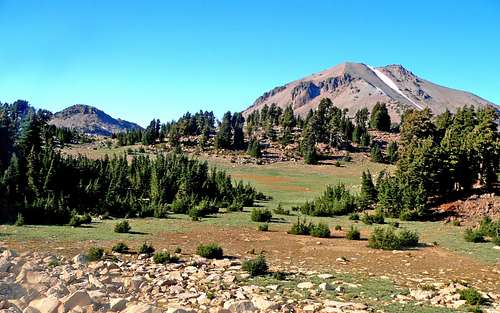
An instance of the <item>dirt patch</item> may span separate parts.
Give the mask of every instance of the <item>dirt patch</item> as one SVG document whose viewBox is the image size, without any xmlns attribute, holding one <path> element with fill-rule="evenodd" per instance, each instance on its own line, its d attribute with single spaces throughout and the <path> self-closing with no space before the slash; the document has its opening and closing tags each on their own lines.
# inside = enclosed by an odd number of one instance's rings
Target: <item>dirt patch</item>
<svg viewBox="0 0 500 313">
<path fill-rule="evenodd" d="M 500 264 L 485 264 L 465 256 L 439 247 L 425 246 L 413 250 L 401 251 L 381 251 L 367 248 L 367 240 L 349 241 L 343 238 L 343 232 L 334 232 L 336 238 L 322 239 L 310 237 L 290 235 L 283 231 L 260 232 L 246 227 L 235 228 L 206 225 L 199 225 L 199 227 L 181 233 L 160 233 L 151 240 L 156 249 L 173 249 L 178 246 L 186 253 L 194 253 L 200 243 L 216 242 L 222 245 L 227 256 L 250 257 L 264 252 L 273 268 L 281 270 L 292 269 L 317 270 L 323 272 L 338 271 L 361 274 L 369 276 L 387 276 L 402 285 L 417 285 L 430 279 L 446 282 L 459 280 L 488 291 L 500 292 L 500 285 L 498 279 L 500 272 Z M 101 242 L 89 241 L 80 242 L 77 246 L 74 242 L 42 241 L 27 241 L 23 242 L 9 241 L 8 237 L 3 237 L 8 246 L 21 251 L 50 251 L 70 257 L 87 250 L 89 246 L 101 245 L 109 249 L 116 242 L 106 241 Z M 143 242 L 143 239 L 125 242 L 133 249 Z M 338 262 L 337 258 L 345 258 L 348 262 Z M 366 233 L 361 236 L 366 238 Z"/>
</svg>

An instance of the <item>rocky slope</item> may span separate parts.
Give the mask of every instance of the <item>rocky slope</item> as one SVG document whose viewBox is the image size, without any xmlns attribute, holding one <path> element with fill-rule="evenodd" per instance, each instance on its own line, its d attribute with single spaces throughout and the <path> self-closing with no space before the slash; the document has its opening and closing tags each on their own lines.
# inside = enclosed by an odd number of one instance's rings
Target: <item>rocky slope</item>
<svg viewBox="0 0 500 313">
<path fill-rule="evenodd" d="M 456 308 L 464 305 L 465 301 L 460 299 L 458 292 L 466 287 L 457 283 L 434 283 L 426 281 L 426 288 L 417 288 L 397 294 L 381 294 L 383 298 L 364 298 L 367 292 L 362 285 L 351 280 L 347 282 L 332 274 L 299 271 L 289 272 L 286 281 L 276 284 L 262 279 L 260 285 L 241 269 L 240 259 L 209 260 L 196 256 L 183 256 L 179 264 L 155 264 L 151 259 L 144 255 L 126 257 L 118 254 L 97 262 L 87 262 L 86 257 L 80 254 L 69 260 L 48 254 L 28 253 L 17 255 L 14 251 L 6 249 L 0 253 L 0 313 L 12 312 L 35 313 L 78 312 L 170 313 L 203 312 L 234 313 L 261 312 L 350 312 L 365 313 L 378 311 L 373 305 L 412 305 L 415 309 L 404 312 L 419 312 L 422 305 Z M 499 295 L 483 292 L 482 297 L 490 301 L 483 307 L 489 312 L 499 312 Z M 350 291 L 354 295 L 355 301 L 346 300 Z M 371 304 L 363 302 L 372 299 Z"/>
<path fill-rule="evenodd" d="M 141 129 L 140 125 L 123 120 L 114 118 L 102 111 L 94 107 L 86 105 L 77 104 L 67 108 L 59 112 L 55 113 L 49 123 L 57 126 L 58 127 L 64 127 L 78 130 L 86 134 L 108 136 L 114 133 L 123 132 L 134 129 Z"/>
<path fill-rule="evenodd" d="M 471 105 L 481 107 L 496 105 L 473 94 L 467 92 L 440 86 L 417 76 L 400 65 L 390 65 L 376 68 L 360 63 L 344 63 L 326 70 L 275 88 L 265 93 L 254 102 L 243 114 L 247 114 L 257 109 L 261 109 L 265 104 L 270 105 L 274 103 L 283 108 L 291 104 L 297 114 L 304 115 L 311 109 L 315 109 L 322 98 L 329 97 L 336 106 L 349 109 L 352 114 L 362 107 L 372 108 L 376 102 L 387 102 L 392 120 L 399 120 L 402 112 L 408 108 L 420 109 L 428 107 L 436 114 L 442 113 L 447 109 L 453 112 L 465 105 Z"/>
</svg>

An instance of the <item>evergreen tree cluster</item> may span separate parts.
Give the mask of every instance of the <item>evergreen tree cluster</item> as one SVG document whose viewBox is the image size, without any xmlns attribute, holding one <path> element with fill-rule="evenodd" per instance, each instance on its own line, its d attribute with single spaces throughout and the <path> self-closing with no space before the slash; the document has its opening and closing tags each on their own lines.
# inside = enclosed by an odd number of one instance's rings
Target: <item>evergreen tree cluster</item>
<svg viewBox="0 0 500 313">
<path fill-rule="evenodd" d="M 0 222 L 12 222 L 20 213 L 26 223 L 40 224 L 67 224 L 72 216 L 88 214 L 107 214 L 115 216 L 165 216 L 168 212 L 187 213 L 193 207 L 209 208 L 206 213 L 212 213 L 220 207 L 226 207 L 230 205 L 251 206 L 257 194 L 253 188 L 240 182 L 234 184 L 230 177 L 224 172 L 209 168 L 208 164 L 179 154 L 158 155 L 153 158 L 138 155 L 128 161 L 125 155 L 95 160 L 84 157 L 64 157 L 55 149 L 54 138 L 46 136 L 52 128 L 47 124 L 43 114 L 33 113 L 23 125 L 16 126 L 16 120 L 11 118 L 9 111 L 1 109 L 0 114 L 0 132 L 2 136 L 0 155 L 2 162 L 0 166 Z"/>
<path fill-rule="evenodd" d="M 380 172 L 375 185 L 369 172 L 362 174 L 361 193 L 356 196 L 352 195 L 341 185 L 327 188 L 324 194 L 312 202 L 307 202 L 298 209 L 303 213 L 313 215 L 332 215 L 345 214 L 360 209 L 364 210 L 375 208 L 379 214 L 404 220 L 415 220 L 427 215 L 430 204 L 437 201 L 445 200 L 452 195 L 468 192 L 476 185 L 488 190 L 494 188 L 498 181 L 500 154 L 500 138 L 497 125 L 498 113 L 490 108 L 481 108 L 476 110 L 472 107 L 465 107 L 458 110 L 456 114 L 446 112 L 434 118 L 429 109 L 406 112 L 402 118 L 400 144 L 390 143 L 388 147 L 387 160 L 392 163 L 396 162 L 397 168 L 393 175 L 385 172 Z M 372 149 L 372 158 L 384 158 L 379 148 Z"/>
</svg>

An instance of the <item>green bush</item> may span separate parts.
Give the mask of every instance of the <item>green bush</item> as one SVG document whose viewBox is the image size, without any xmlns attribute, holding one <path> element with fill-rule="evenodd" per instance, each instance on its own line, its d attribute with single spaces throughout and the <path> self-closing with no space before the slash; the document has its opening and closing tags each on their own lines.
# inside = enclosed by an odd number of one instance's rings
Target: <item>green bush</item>
<svg viewBox="0 0 500 313">
<path fill-rule="evenodd" d="M 389 224 L 387 225 L 389 225 L 395 228 L 399 228 L 400 225 L 399 222 L 395 221 L 391 221 L 387 223 Z"/>
<path fill-rule="evenodd" d="M 114 231 L 114 232 L 119 233 L 129 233 L 131 229 L 131 227 L 128 222 L 129 221 L 124 220 L 124 221 L 119 222 L 115 224 Z"/>
<path fill-rule="evenodd" d="M 244 208 L 244 206 L 242 202 L 235 200 L 227 207 L 227 211 L 232 212 L 242 212 Z"/>
<path fill-rule="evenodd" d="M 23 226 L 25 225 L 25 221 L 24 216 L 20 213 L 18 213 L 15 223 L 15 226 Z"/>
<path fill-rule="evenodd" d="M 464 234 L 464 238 L 466 242 L 480 243 L 485 242 L 484 236 L 482 232 L 480 230 L 466 229 Z"/>
<path fill-rule="evenodd" d="M 223 258 L 223 249 L 218 245 L 214 243 L 209 243 L 211 244 L 203 245 L 199 245 L 197 248 L 197 254 L 200 256 L 211 259 L 219 259 Z"/>
<path fill-rule="evenodd" d="M 483 233 L 484 236 L 488 236 L 494 239 L 495 237 L 499 237 L 500 235 L 500 219 L 495 221 L 492 221 L 491 217 L 485 216 L 487 217 L 484 217 L 479 226 L 479 231 Z"/>
<path fill-rule="evenodd" d="M 349 220 L 351 220 L 356 221 L 360 219 L 360 217 L 358 213 L 354 212 L 349 215 Z"/>
<path fill-rule="evenodd" d="M 138 250 L 139 254 L 145 254 L 150 255 L 154 253 L 155 251 L 154 247 L 152 245 L 145 242 L 140 246 Z"/>
<path fill-rule="evenodd" d="M 120 253 L 124 253 L 128 252 L 129 248 L 128 247 L 125 243 L 121 242 L 116 244 L 112 247 L 112 251 L 115 252 Z"/>
<path fill-rule="evenodd" d="M 245 261 L 242 264 L 242 269 L 248 272 L 251 276 L 255 276 L 262 275 L 266 274 L 268 270 L 268 266 L 264 256 L 260 255 L 256 258 L 251 260 Z"/>
<path fill-rule="evenodd" d="M 346 234 L 346 239 L 351 240 L 360 240 L 360 233 L 358 229 L 351 225 L 350 229 L 349 230 Z"/>
<path fill-rule="evenodd" d="M 91 247 L 88 251 L 87 255 L 86 256 L 89 261 L 95 261 L 99 260 L 103 257 L 104 253 L 104 249 L 96 247 Z"/>
<path fill-rule="evenodd" d="M 169 252 L 163 251 L 154 253 L 153 260 L 156 264 L 158 264 L 175 263 L 179 261 L 179 259 L 177 256 L 173 255 L 172 256 Z"/>
<path fill-rule="evenodd" d="M 460 298 L 461 300 L 465 300 L 467 304 L 472 305 L 480 305 L 485 303 L 485 300 L 480 293 L 476 290 L 472 288 L 467 288 L 459 291 Z"/>
<path fill-rule="evenodd" d="M 184 214 L 188 213 L 189 209 L 192 205 L 191 201 L 186 197 L 178 197 L 170 204 L 170 208 L 173 213 L 178 214 Z"/>
<path fill-rule="evenodd" d="M 375 213 L 370 215 L 366 213 L 364 213 L 361 217 L 361 221 L 366 224 L 368 225 L 375 224 L 384 224 L 384 219 L 383 215 L 380 211 L 376 211 Z"/>
<path fill-rule="evenodd" d="M 274 213 L 280 215 L 290 215 L 290 210 L 286 209 L 283 208 L 280 202 L 277 207 L 273 210 Z"/>
<path fill-rule="evenodd" d="M 500 246 L 500 236 L 496 236 L 492 238 L 493 245 L 494 244 L 498 246 Z"/>
<path fill-rule="evenodd" d="M 322 195 L 311 202 L 308 201 L 299 207 L 300 212 L 307 215 L 318 216 L 330 216 L 345 215 L 354 212 L 357 208 L 357 200 L 356 196 L 352 195 L 345 185 L 341 184 L 339 184 L 332 186 L 328 186 Z"/>
<path fill-rule="evenodd" d="M 419 219 L 420 218 L 420 214 L 418 210 L 410 210 L 404 209 L 406 210 L 402 210 L 399 215 L 399 219 L 403 221 L 415 221 Z"/>
<path fill-rule="evenodd" d="M 183 251 L 182 250 L 180 247 L 176 247 L 174 251 L 174 253 L 179 254 Z"/>
<path fill-rule="evenodd" d="M 412 231 L 402 230 L 398 233 L 395 232 L 393 228 L 376 227 L 373 232 L 369 239 L 368 246 L 372 248 L 378 249 L 389 250 L 395 250 L 417 246 L 419 238 L 418 234 Z"/>
<path fill-rule="evenodd" d="M 260 231 L 265 231 L 266 233 L 269 229 L 269 225 L 266 223 L 262 224 L 259 224 L 257 229 Z"/>
<path fill-rule="evenodd" d="M 318 223 L 318 224 L 313 226 L 310 230 L 310 234 L 314 237 L 325 238 L 329 238 L 331 233 L 328 225 L 323 223 Z"/>
<path fill-rule="evenodd" d="M 339 225 L 337 224 L 334 229 L 337 231 L 343 230 L 342 229 L 341 225 Z"/>
<path fill-rule="evenodd" d="M 398 236 L 399 244 L 403 247 L 414 247 L 418 245 L 419 237 L 417 233 L 406 229 L 402 229 L 398 234 Z"/>
<path fill-rule="evenodd" d="M 272 218 L 272 212 L 267 209 L 263 209 L 254 208 L 251 212 L 251 220 L 255 222 L 270 222 Z"/>
<path fill-rule="evenodd" d="M 93 221 L 92 220 L 91 216 L 87 213 L 83 215 L 79 215 L 75 212 L 72 212 L 71 217 L 68 223 L 68 225 L 74 227 L 78 227 L 82 225 L 83 224 L 89 224 Z"/>
<path fill-rule="evenodd" d="M 293 224 L 291 228 L 288 232 L 289 234 L 298 235 L 309 235 L 310 233 L 311 228 L 313 227 L 312 223 L 307 223 L 307 222 L 304 218 L 303 222 L 300 218 L 298 218 L 296 223 Z"/>
</svg>

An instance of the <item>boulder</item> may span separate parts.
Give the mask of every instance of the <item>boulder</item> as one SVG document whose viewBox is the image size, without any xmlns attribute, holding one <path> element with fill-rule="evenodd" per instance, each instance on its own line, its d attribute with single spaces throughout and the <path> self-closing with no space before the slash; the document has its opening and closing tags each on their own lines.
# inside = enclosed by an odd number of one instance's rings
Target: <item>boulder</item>
<svg viewBox="0 0 500 313">
<path fill-rule="evenodd" d="M 277 303 L 273 301 L 267 300 L 265 297 L 261 296 L 253 296 L 251 300 L 254 306 L 260 310 L 276 310 L 280 308 L 280 305 Z"/>
<path fill-rule="evenodd" d="M 63 312 L 63 308 L 61 307 L 61 303 L 57 298 L 49 296 L 49 297 L 38 299 L 31 301 L 28 307 L 31 309 L 37 310 L 34 312 L 45 313 L 56 313 Z"/>
<path fill-rule="evenodd" d="M 314 284 L 311 282 L 302 282 L 297 285 L 297 288 L 302 289 L 310 289 L 314 287 Z"/>
<path fill-rule="evenodd" d="M 125 309 L 127 302 L 127 300 L 123 298 L 112 298 L 114 299 L 110 299 L 110 310 L 113 311 L 121 311 Z"/>
<path fill-rule="evenodd" d="M 86 306 L 92 304 L 92 300 L 86 291 L 80 290 L 79 290 L 64 298 L 62 300 L 63 305 L 65 310 L 70 310 L 77 306 L 82 306 L 80 307 Z"/>
<path fill-rule="evenodd" d="M 127 307 L 122 313 L 162 313 L 162 310 L 158 309 L 158 308 L 147 304 L 141 303 L 139 304 L 135 304 Z"/>
<path fill-rule="evenodd" d="M 225 303 L 224 304 L 224 309 L 228 310 L 232 313 L 249 313 L 258 311 L 258 310 L 251 301 L 247 300 L 241 300 L 237 301 L 229 301 Z"/>
</svg>

